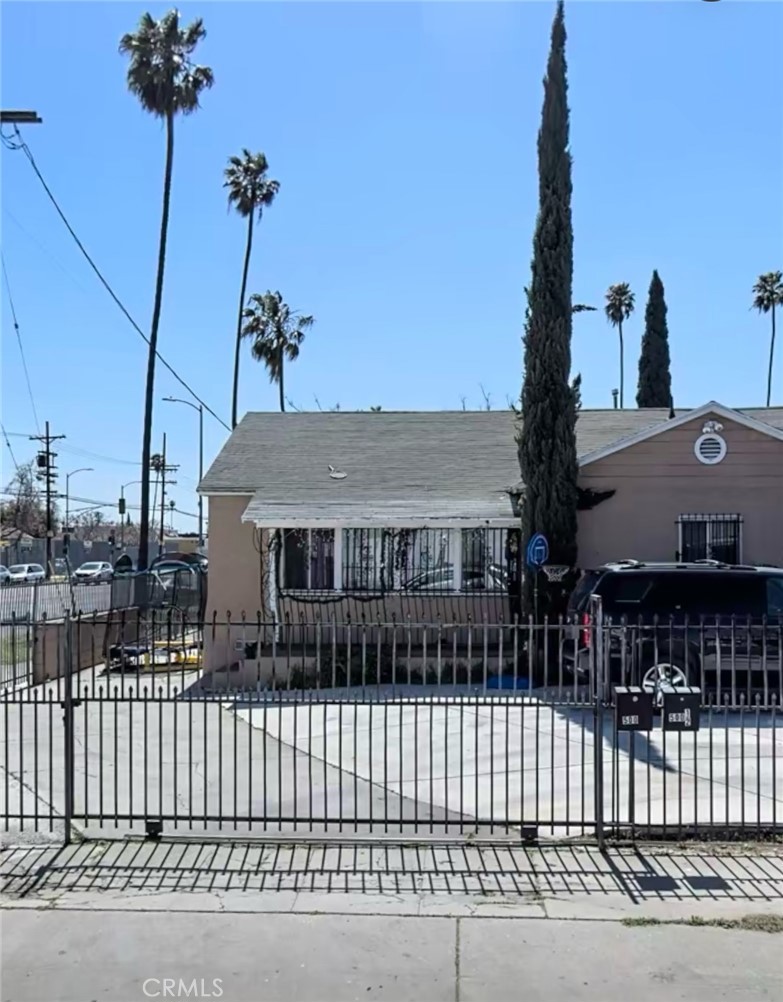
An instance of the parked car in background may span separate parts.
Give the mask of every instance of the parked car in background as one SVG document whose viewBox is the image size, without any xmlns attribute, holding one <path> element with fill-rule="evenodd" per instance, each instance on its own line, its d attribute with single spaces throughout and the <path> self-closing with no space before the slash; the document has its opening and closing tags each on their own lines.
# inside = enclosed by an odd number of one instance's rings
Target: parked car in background
<svg viewBox="0 0 783 1002">
<path fill-rule="evenodd" d="M 8 569 L 5 565 L 0 565 L 0 586 L 5 586 L 11 583 L 11 577 Z"/>
<path fill-rule="evenodd" d="M 569 612 L 576 621 L 571 638 L 574 642 L 574 669 L 584 677 L 590 670 L 590 646 L 594 640 L 591 600 L 594 595 L 601 599 L 608 684 L 634 684 L 659 694 L 678 686 L 699 686 L 725 693 L 766 691 L 770 684 L 783 689 L 783 568 L 725 564 L 710 560 L 691 563 L 645 563 L 628 559 L 585 572 L 570 597 Z"/>
<path fill-rule="evenodd" d="M 465 568 L 462 574 L 462 591 L 505 591 L 508 586 L 508 574 L 505 568 L 495 563 L 490 563 L 484 568 Z M 417 574 L 404 583 L 403 588 L 409 591 L 426 591 L 449 592 L 454 590 L 454 569 L 452 564 L 446 564 L 423 571 Z"/>
<path fill-rule="evenodd" d="M 98 584 L 111 582 L 113 577 L 113 569 L 111 564 L 105 561 L 93 561 L 83 563 L 73 574 L 72 580 L 74 584 Z"/>
<path fill-rule="evenodd" d="M 40 564 L 32 563 L 11 565 L 8 569 L 10 579 L 12 584 L 27 584 L 45 580 L 46 576 L 44 568 Z"/>
</svg>

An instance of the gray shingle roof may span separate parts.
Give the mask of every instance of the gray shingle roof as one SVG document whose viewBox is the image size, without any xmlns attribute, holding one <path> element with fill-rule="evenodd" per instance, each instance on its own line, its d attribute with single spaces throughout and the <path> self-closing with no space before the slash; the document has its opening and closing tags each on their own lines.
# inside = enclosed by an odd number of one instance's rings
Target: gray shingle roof
<svg viewBox="0 0 783 1002">
<path fill-rule="evenodd" d="M 515 414 L 505 410 L 476 412 L 342 412 L 248 413 L 233 432 L 201 482 L 200 489 L 205 494 L 228 492 L 254 494 L 259 505 L 286 513 L 292 504 L 323 512 L 324 519 L 341 508 L 358 510 L 369 505 L 390 511 L 404 502 L 409 513 L 416 497 L 434 516 L 436 507 L 447 516 L 487 518 L 510 516 L 509 502 L 502 493 L 520 480 L 514 435 Z M 582 457 L 669 419 L 669 409 L 581 410 L 577 424 L 578 453 Z M 783 409 L 745 409 L 748 415 L 783 429 Z M 346 474 L 345 479 L 331 479 L 329 465 Z"/>
</svg>

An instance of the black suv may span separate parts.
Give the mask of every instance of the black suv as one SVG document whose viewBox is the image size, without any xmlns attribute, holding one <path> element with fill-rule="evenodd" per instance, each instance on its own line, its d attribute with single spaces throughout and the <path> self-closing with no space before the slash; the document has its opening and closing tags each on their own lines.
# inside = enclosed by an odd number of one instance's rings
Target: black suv
<svg viewBox="0 0 783 1002">
<path fill-rule="evenodd" d="M 609 683 L 635 684 L 657 693 L 672 686 L 695 685 L 733 701 L 743 696 L 783 694 L 783 568 L 724 564 L 716 561 L 688 563 L 645 563 L 626 559 L 583 574 L 569 600 L 569 614 L 579 627 L 574 629 L 575 671 L 583 676 L 590 672 L 590 645 L 595 641 L 594 624 L 596 606 L 591 597 L 600 595 Z"/>
</svg>

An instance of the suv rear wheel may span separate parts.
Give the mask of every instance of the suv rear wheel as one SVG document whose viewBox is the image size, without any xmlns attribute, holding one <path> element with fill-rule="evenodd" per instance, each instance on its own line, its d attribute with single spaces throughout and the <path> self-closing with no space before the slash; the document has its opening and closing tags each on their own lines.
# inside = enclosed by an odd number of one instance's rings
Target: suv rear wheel
<svg viewBox="0 0 783 1002">
<path fill-rule="evenodd" d="M 698 675 L 697 655 L 688 649 L 686 645 L 677 643 L 671 644 L 660 642 L 656 645 L 649 643 L 642 647 L 640 662 L 639 684 L 643 690 L 653 693 L 655 706 L 661 708 L 663 701 L 663 692 L 670 692 L 675 688 L 690 686 L 692 678 Z"/>
</svg>

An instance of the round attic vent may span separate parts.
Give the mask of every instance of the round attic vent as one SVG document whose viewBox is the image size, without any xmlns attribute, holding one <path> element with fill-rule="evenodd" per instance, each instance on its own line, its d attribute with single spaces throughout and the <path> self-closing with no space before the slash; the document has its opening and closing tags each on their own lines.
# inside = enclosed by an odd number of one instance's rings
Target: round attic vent
<svg viewBox="0 0 783 1002">
<path fill-rule="evenodd" d="M 696 441 L 694 447 L 694 452 L 696 457 L 702 464 L 709 465 L 714 465 L 720 463 L 725 457 L 727 453 L 727 445 L 725 440 L 719 435 L 715 433 L 707 433 L 700 436 Z"/>
</svg>

